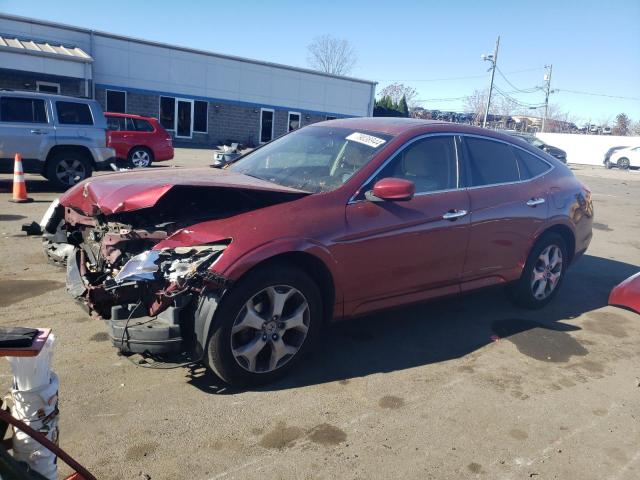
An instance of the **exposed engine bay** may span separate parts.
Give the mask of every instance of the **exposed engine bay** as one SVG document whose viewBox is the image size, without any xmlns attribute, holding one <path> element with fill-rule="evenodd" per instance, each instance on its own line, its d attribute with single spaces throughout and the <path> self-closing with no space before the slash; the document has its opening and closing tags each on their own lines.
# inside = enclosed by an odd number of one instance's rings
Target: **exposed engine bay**
<svg viewBox="0 0 640 480">
<path fill-rule="evenodd" d="M 152 207 L 106 215 L 99 212 L 90 216 L 71 206 L 52 205 L 48 218 L 43 219 L 45 234 L 45 252 L 51 259 L 53 250 L 64 255 L 67 268 L 67 291 L 96 317 L 108 322 L 113 343 L 124 350 L 154 353 L 178 349 L 182 340 L 185 320 L 180 312 L 195 308 L 193 300 L 207 291 L 221 293 L 231 284 L 227 279 L 215 273 L 211 268 L 233 239 L 223 239 L 212 244 L 160 249 L 153 249 L 156 245 L 178 231 L 201 222 L 224 218 L 300 197 L 299 193 L 202 187 L 176 186 L 159 199 Z M 135 338 L 137 328 L 144 338 Z"/>
</svg>

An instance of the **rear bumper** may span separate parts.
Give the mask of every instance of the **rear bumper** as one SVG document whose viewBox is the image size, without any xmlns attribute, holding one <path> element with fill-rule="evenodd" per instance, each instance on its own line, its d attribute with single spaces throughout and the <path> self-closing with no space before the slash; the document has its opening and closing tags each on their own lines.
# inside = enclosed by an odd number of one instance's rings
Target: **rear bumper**
<svg viewBox="0 0 640 480">
<path fill-rule="evenodd" d="M 170 160 L 174 158 L 174 150 L 173 146 L 166 146 L 158 149 L 154 149 L 154 161 L 165 161 Z"/>
<path fill-rule="evenodd" d="M 91 150 L 96 166 L 101 165 L 106 165 L 110 162 L 116 157 L 116 152 L 114 148 L 108 147 L 92 147 Z"/>
</svg>

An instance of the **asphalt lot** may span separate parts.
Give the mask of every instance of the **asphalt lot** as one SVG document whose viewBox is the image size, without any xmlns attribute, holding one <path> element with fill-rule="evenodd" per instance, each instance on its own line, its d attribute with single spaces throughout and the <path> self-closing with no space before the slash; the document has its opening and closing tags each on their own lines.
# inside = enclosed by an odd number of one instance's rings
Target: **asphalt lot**
<svg viewBox="0 0 640 480">
<path fill-rule="evenodd" d="M 605 305 L 611 288 L 640 269 L 640 173 L 577 166 L 574 173 L 594 191 L 596 225 L 591 250 L 570 269 L 557 299 L 543 311 L 533 312 L 513 308 L 501 290 L 487 290 L 462 297 L 396 310 L 345 322 L 327 329 L 318 348 L 287 380 L 253 391 L 227 391 L 202 369 L 153 370 L 141 368 L 115 354 L 102 323 L 91 319 L 65 295 L 63 271 L 44 262 L 39 239 L 20 233 L 21 224 L 39 219 L 55 196 L 44 179 L 28 174 L 27 185 L 34 204 L 10 204 L 11 176 L 0 174 L 0 325 L 52 327 L 57 339 L 54 367 L 60 377 L 61 445 L 100 479 L 336 478 L 371 478 L 640 479 L 640 315 Z M 210 151 L 177 149 L 177 158 L 167 165 L 206 165 L 211 158 Z M 5 391 L 10 387 L 9 363 L 0 361 L 0 385 Z"/>
</svg>

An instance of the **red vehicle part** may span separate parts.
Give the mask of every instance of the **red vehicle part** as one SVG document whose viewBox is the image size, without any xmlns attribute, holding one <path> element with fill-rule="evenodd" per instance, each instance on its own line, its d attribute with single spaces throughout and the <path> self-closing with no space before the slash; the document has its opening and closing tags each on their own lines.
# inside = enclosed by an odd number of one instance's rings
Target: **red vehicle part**
<svg viewBox="0 0 640 480">
<path fill-rule="evenodd" d="M 640 314 L 640 271 L 638 273 L 628 278 L 612 289 L 608 301 L 609 305 L 617 306 L 629 309 L 634 311 Z"/>
<path fill-rule="evenodd" d="M 108 125 L 107 136 L 107 146 L 115 149 L 117 158 L 131 160 L 131 156 L 142 149 L 146 149 L 151 155 L 151 161 L 165 161 L 173 158 L 174 152 L 171 135 L 159 124 L 156 118 L 121 113 L 105 112 Z"/>
</svg>

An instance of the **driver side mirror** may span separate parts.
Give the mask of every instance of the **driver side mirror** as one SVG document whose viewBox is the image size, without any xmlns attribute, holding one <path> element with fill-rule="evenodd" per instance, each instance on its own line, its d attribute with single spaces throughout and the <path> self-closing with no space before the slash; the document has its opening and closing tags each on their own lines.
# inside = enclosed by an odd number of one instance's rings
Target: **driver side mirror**
<svg viewBox="0 0 640 480">
<path fill-rule="evenodd" d="M 365 198 L 370 201 L 407 201 L 413 198 L 415 191 L 415 187 L 414 183 L 408 180 L 399 178 L 387 177 L 389 178 L 384 178 L 375 183 L 373 189 L 365 193 Z"/>
</svg>

